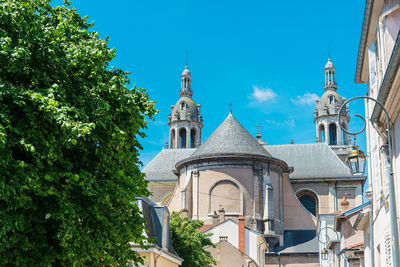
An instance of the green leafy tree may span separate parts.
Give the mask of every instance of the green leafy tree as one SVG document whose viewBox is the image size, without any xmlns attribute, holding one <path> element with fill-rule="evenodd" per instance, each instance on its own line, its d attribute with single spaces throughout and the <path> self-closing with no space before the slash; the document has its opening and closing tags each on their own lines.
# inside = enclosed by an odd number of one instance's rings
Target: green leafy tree
<svg viewBox="0 0 400 267">
<path fill-rule="evenodd" d="M 210 234 L 205 234 L 197 230 L 203 226 L 203 222 L 199 220 L 194 220 L 190 221 L 188 217 L 182 217 L 182 212 L 172 212 L 170 220 L 170 227 L 173 246 L 180 257 L 184 259 L 184 261 L 181 266 L 184 267 L 210 267 L 217 263 L 212 257 L 210 252 L 205 250 L 204 247 L 210 245 L 214 246 L 210 239 Z"/>
<path fill-rule="evenodd" d="M 116 51 L 108 47 L 107 39 L 101 39 L 98 33 L 91 30 L 92 24 L 78 14 L 68 1 L 57 7 L 50 6 L 50 0 L 2 0 L 0 4 L 0 266 L 95 266 L 126 265 L 129 260 L 138 261 L 140 257 L 130 249 L 129 241 L 144 245 L 143 222 L 134 201 L 135 195 L 148 196 L 147 183 L 138 167 L 138 155 L 141 148 L 138 138 L 145 136 L 142 131 L 146 126 L 146 117 L 152 118 L 156 111 L 145 90 L 125 87 L 129 83 L 128 72 L 108 66 Z"/>
</svg>

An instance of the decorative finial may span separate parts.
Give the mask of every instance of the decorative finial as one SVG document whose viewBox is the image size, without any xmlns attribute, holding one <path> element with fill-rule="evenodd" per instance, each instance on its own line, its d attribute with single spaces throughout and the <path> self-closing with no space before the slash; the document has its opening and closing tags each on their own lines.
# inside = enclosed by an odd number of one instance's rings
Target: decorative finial
<svg viewBox="0 0 400 267">
<path fill-rule="evenodd" d="M 232 103 L 229 103 L 229 113 L 232 114 Z"/>
<path fill-rule="evenodd" d="M 256 134 L 257 139 L 261 139 L 262 135 L 261 137 L 260 131 L 260 127 L 262 126 L 259 122 L 256 126 L 258 127 L 258 131 L 257 136 Z"/>
<path fill-rule="evenodd" d="M 188 48 L 186 51 L 186 56 L 185 63 L 187 69 L 188 61 Z"/>
<path fill-rule="evenodd" d="M 167 149 L 169 148 L 168 141 L 166 141 L 165 146 L 166 150 Z"/>
<path fill-rule="evenodd" d="M 293 138 L 292 140 L 291 138 L 290 144 L 294 144 Z"/>
</svg>

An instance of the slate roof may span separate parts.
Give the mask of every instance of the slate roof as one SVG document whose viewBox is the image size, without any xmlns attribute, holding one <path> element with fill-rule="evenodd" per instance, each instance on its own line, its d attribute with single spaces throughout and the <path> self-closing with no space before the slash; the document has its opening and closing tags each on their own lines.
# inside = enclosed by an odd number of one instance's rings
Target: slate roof
<svg viewBox="0 0 400 267">
<path fill-rule="evenodd" d="M 319 242 L 315 230 L 284 230 L 284 246 L 275 247 L 274 252 L 280 252 L 281 254 L 302 253 L 319 253 Z"/>
<path fill-rule="evenodd" d="M 310 144 L 299 144 L 277 145 L 264 145 L 264 148 L 274 157 L 285 161 L 289 166 L 294 167 L 294 172 L 290 174 L 290 178 L 324 178 L 353 177 L 350 172 L 349 168 L 345 164 L 327 144 L 323 143 L 312 143 Z"/>
<path fill-rule="evenodd" d="M 179 161 L 184 159 L 190 156 L 196 149 L 194 148 L 192 149 L 164 149 L 159 153 L 156 156 L 152 161 L 145 166 L 142 172 L 146 174 L 146 179 L 152 181 L 157 181 L 175 180 L 177 179 L 173 172 L 172 172 L 175 168 L 175 164 Z"/>
<path fill-rule="evenodd" d="M 247 155 L 255 155 L 271 157 L 271 156 L 256 140 L 240 123 L 234 116 L 230 113 L 227 117 L 218 127 L 207 139 L 192 155 L 192 157 L 199 157 L 213 155 L 229 154 L 230 155 L 234 154 Z"/>
<path fill-rule="evenodd" d="M 169 213 L 167 208 L 162 206 L 158 206 L 152 201 L 148 198 L 142 197 L 137 197 L 137 204 L 139 208 L 143 213 L 142 215 L 145 222 L 146 228 L 147 230 L 145 235 L 146 235 L 153 240 L 154 244 L 170 253 L 170 254 L 174 255 L 180 259 L 173 247 L 170 232 L 169 224 Z M 167 220 L 164 220 L 164 216 L 168 216 Z M 164 234 L 162 233 L 164 228 Z"/>
<path fill-rule="evenodd" d="M 351 215 L 351 214 L 360 210 L 369 205 L 370 205 L 370 202 L 368 201 L 356 207 L 354 207 L 354 208 L 342 213 L 343 214 L 338 215 L 338 217 Z"/>
</svg>

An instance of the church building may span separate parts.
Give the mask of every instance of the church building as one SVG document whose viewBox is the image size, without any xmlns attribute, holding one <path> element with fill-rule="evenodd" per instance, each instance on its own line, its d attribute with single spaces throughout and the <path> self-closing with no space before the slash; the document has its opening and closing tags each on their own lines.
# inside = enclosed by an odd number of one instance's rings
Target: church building
<svg viewBox="0 0 400 267">
<path fill-rule="evenodd" d="M 338 87 L 335 80 L 335 68 L 330 58 L 324 68 L 325 74 L 324 94 L 316 102 L 314 119 L 316 130 L 316 143 L 271 145 L 263 141 L 259 131 L 255 139 L 230 112 L 225 119 L 202 144 L 201 135 L 203 119 L 200 113 L 200 105 L 194 102 L 191 81 L 192 77 L 187 65 L 182 73 L 180 99 L 171 108 L 169 119 L 169 146 L 162 149 L 159 153 L 143 170 L 149 182 L 149 188 L 153 193 L 152 200 L 161 205 L 166 206 L 171 212 L 181 210 L 191 219 L 204 221 L 205 231 L 213 233 L 215 243 L 222 238 L 224 244 L 229 243 L 244 253 L 259 266 L 277 266 L 278 261 L 286 266 L 314 266 L 319 263 L 319 246 L 316 228 L 319 214 L 336 213 L 354 208 L 362 203 L 362 190 L 365 180 L 365 176 L 353 176 L 342 159 L 351 151 L 350 137 L 342 132 L 337 120 L 338 110 L 345 100 L 336 91 Z M 349 118 L 347 109 L 341 116 L 344 128 L 348 127 Z M 256 246 L 262 243 L 264 249 L 257 251 Z M 241 239 L 240 232 L 245 233 Z"/>
</svg>

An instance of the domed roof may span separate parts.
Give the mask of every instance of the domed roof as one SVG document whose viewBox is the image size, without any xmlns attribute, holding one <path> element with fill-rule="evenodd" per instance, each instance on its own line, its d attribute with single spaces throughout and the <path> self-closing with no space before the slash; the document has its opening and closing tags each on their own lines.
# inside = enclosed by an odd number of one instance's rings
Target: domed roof
<svg viewBox="0 0 400 267">
<path fill-rule="evenodd" d="M 173 107 L 171 114 L 171 119 L 172 121 L 183 120 L 195 121 L 199 121 L 199 116 L 198 114 L 199 112 L 197 104 L 190 98 L 185 96 L 182 96 Z"/>
<path fill-rule="evenodd" d="M 343 103 L 344 103 L 344 99 L 335 91 L 331 90 L 327 90 L 321 97 L 318 102 L 317 107 L 316 106 L 319 115 L 322 115 L 326 113 L 326 110 L 329 110 L 329 114 L 333 114 L 338 111 L 338 110 Z"/>
<path fill-rule="evenodd" d="M 201 156 L 214 155 L 229 154 L 230 155 L 234 154 L 239 155 L 254 155 L 272 157 L 241 124 L 234 117 L 231 113 L 228 116 L 219 126 L 207 139 L 192 155 L 192 157 L 197 157 Z"/>
<path fill-rule="evenodd" d="M 332 62 L 331 63 L 331 59 L 329 56 L 328 61 L 325 66 L 325 69 L 332 68 L 334 68 L 334 66 Z"/>
<path fill-rule="evenodd" d="M 191 72 L 189 70 L 187 65 L 185 65 L 185 67 L 184 71 L 183 71 L 181 76 L 191 76 Z"/>
</svg>

